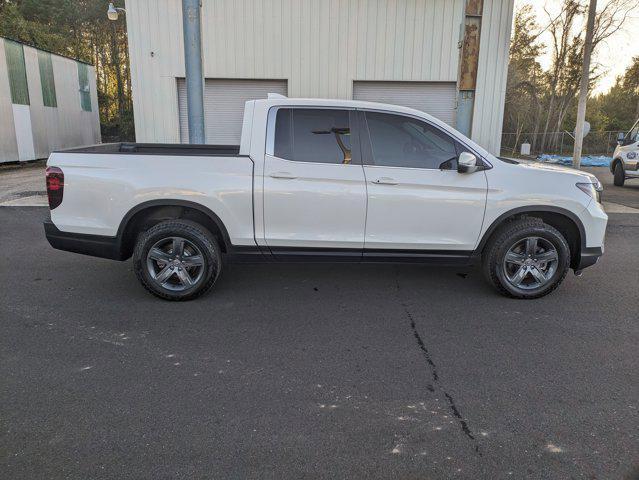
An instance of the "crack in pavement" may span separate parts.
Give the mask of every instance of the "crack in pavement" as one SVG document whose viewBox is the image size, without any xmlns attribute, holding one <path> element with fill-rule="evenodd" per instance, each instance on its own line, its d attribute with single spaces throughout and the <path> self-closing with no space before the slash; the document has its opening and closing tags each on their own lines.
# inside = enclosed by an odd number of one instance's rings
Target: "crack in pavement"
<svg viewBox="0 0 639 480">
<path fill-rule="evenodd" d="M 453 416 L 457 419 L 464 434 L 475 443 L 475 452 L 482 457 L 482 453 L 475 436 L 471 430 L 466 419 L 464 418 L 451 395 L 446 391 L 441 383 L 437 368 L 427 347 L 417 329 L 415 321 L 412 314 L 408 308 L 408 305 L 399 297 L 400 302 L 409 321 L 412 332 L 417 344 L 429 367 L 433 381 L 433 384 L 428 384 L 427 389 L 432 392 L 436 391 L 433 385 L 434 384 L 441 390 L 447 400 L 449 408 Z M 398 294 L 401 289 L 398 278 L 396 283 Z"/>
</svg>

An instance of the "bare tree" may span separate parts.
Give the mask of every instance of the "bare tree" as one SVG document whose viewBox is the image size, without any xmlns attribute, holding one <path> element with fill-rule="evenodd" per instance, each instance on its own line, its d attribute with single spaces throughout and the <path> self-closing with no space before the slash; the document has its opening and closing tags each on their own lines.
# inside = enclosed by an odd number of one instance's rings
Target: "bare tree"
<svg viewBox="0 0 639 480">
<path fill-rule="evenodd" d="M 609 0 L 599 12 L 597 12 L 597 0 L 590 0 L 583 53 L 583 62 L 578 101 L 578 107 L 575 131 L 575 141 L 573 153 L 573 164 L 574 168 L 580 168 L 583 143 L 583 133 L 588 95 L 591 71 L 590 66 L 592 53 L 598 45 L 620 30 L 631 12 L 639 6 L 639 0 Z"/>
<path fill-rule="evenodd" d="M 571 44 L 576 40 L 573 34 L 573 28 L 577 19 L 582 12 L 582 8 L 580 4 L 577 0 L 564 0 L 562 11 L 560 15 L 554 19 L 548 10 L 543 6 L 546 13 L 551 21 L 548 28 L 552 39 L 552 65 L 551 70 L 548 74 L 549 95 L 550 95 L 546 112 L 546 118 L 541 141 L 540 150 L 543 151 L 546 145 L 547 136 L 551 122 L 554 117 L 558 93 L 558 87 L 562 78 L 567 72 L 567 65 L 571 48 Z"/>
</svg>

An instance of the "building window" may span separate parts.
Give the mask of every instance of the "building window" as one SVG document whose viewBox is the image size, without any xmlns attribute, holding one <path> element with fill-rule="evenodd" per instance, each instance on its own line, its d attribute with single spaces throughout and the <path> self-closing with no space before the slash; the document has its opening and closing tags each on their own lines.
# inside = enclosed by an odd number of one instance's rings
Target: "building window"
<svg viewBox="0 0 639 480">
<path fill-rule="evenodd" d="M 43 102 L 44 106 L 53 107 L 57 107 L 57 102 L 55 85 L 51 54 L 47 52 L 38 51 L 38 61 L 41 83 Z"/>
<path fill-rule="evenodd" d="M 349 111 L 345 110 L 315 109 L 288 109 L 282 108 L 277 111 L 274 147 L 274 155 L 280 158 L 297 161 L 321 163 L 344 164 L 350 164 L 352 159 L 351 150 L 350 134 Z"/>
<path fill-rule="evenodd" d="M 88 71 L 88 66 L 82 63 L 78 63 L 78 77 L 79 85 L 80 99 L 82 110 L 90 112 L 92 111 Z"/>
<path fill-rule="evenodd" d="M 26 72 L 23 45 L 9 40 L 5 40 L 5 51 L 12 103 L 16 104 L 29 105 L 29 96 Z"/>
</svg>

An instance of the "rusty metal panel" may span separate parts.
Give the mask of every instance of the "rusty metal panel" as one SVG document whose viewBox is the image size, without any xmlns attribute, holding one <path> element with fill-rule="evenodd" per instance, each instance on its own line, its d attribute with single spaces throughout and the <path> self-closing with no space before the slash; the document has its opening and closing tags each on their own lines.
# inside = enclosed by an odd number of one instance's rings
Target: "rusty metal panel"
<svg viewBox="0 0 639 480">
<path fill-rule="evenodd" d="M 465 23 L 465 31 L 462 52 L 459 90 L 474 90 L 476 86 L 478 62 L 480 47 L 481 19 L 474 17 L 467 17 Z"/>
<path fill-rule="evenodd" d="M 466 15 L 475 16 L 480 16 L 482 15 L 483 7 L 483 0 L 467 0 L 466 11 Z"/>
</svg>

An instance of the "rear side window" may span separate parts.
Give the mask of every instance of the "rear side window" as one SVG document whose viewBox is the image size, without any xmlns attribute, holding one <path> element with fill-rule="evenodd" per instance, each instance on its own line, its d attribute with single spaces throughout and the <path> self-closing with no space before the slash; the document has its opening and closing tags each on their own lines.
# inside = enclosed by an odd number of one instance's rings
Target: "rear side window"
<svg viewBox="0 0 639 480">
<path fill-rule="evenodd" d="M 456 161 L 458 154 L 456 143 L 454 139 L 429 124 L 412 118 L 399 115 L 371 112 L 367 112 L 366 117 L 370 138 L 374 165 L 410 168 L 447 169 L 456 168 Z"/>
<path fill-rule="evenodd" d="M 342 164 L 352 164 L 351 131 L 348 110 L 318 109 L 290 109 L 282 108 L 277 111 L 274 140 L 274 155 L 280 158 L 304 162 Z"/>
</svg>

